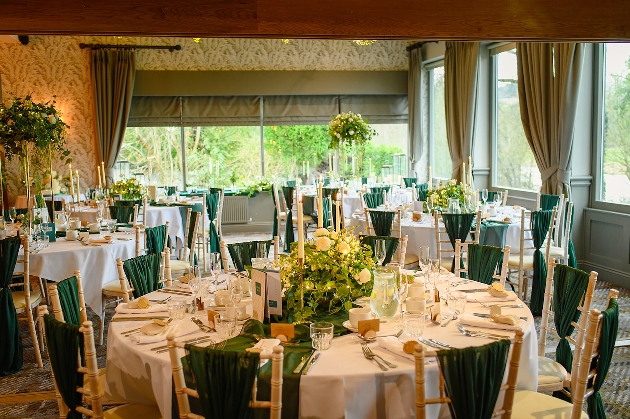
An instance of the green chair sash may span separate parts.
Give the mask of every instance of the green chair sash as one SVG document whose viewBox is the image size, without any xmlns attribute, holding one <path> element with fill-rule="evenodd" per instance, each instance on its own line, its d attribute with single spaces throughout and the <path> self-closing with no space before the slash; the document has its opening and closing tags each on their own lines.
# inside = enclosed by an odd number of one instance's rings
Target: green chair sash
<svg viewBox="0 0 630 419">
<path fill-rule="evenodd" d="M 392 226 L 393 222 L 397 212 L 389 211 L 370 211 L 369 214 L 374 230 L 375 234 L 378 236 L 391 236 Z"/>
<path fill-rule="evenodd" d="M 23 364 L 23 348 L 19 325 L 11 291 L 8 287 L 11 283 L 12 275 L 15 268 L 20 246 L 20 239 L 17 237 L 8 237 L 0 241 L 0 376 L 6 376 L 18 372 L 21 368 Z"/>
<path fill-rule="evenodd" d="M 303 196 L 303 211 L 305 215 L 310 215 L 313 219 L 317 225 L 319 214 L 317 214 L 316 202 L 317 198 L 316 196 Z M 330 215 L 327 209 L 329 208 L 329 197 L 324 197 L 322 201 L 323 213 L 324 211 L 322 224 L 323 228 L 328 228 L 330 221 Z"/>
<path fill-rule="evenodd" d="M 134 298 L 138 298 L 163 287 L 159 281 L 161 272 L 161 262 L 162 256 L 159 254 L 148 254 L 125 260 L 123 263 L 123 268 L 126 276 L 135 290 L 133 292 Z"/>
<path fill-rule="evenodd" d="M 559 195 L 545 194 L 541 194 L 540 199 L 540 206 L 541 210 L 551 210 L 559 204 L 560 199 Z"/>
<path fill-rule="evenodd" d="M 76 326 L 80 326 L 80 306 L 78 296 L 78 285 L 76 276 L 72 276 L 58 283 L 57 288 L 61 307 L 64 317 L 65 322 Z"/>
<path fill-rule="evenodd" d="M 606 415 L 602 399 L 599 391 L 607 375 L 611 362 L 618 331 L 619 315 L 619 311 L 617 299 L 611 299 L 606 310 L 602 313 L 603 317 L 600 332 L 600 338 L 598 350 L 598 355 L 593 361 L 591 368 L 595 367 L 596 375 L 593 384 L 594 393 L 587 399 L 587 412 L 590 419 L 606 419 Z"/>
<path fill-rule="evenodd" d="M 83 386 L 83 374 L 78 372 L 77 368 L 80 362 L 79 354 L 83 346 L 83 334 L 79 331 L 79 327 L 72 324 L 59 322 L 51 315 L 44 315 L 44 323 L 48 350 L 51 367 L 57 384 L 57 388 L 64 402 L 68 406 L 69 411 L 66 417 L 69 419 L 80 419 L 84 416 L 74 409 L 82 404 L 82 395 L 76 391 L 76 386 Z"/>
<path fill-rule="evenodd" d="M 335 198 L 338 192 L 339 192 L 339 188 L 337 187 L 324 187 L 322 190 L 324 198 L 325 197 L 331 197 Z"/>
<path fill-rule="evenodd" d="M 377 240 L 381 239 L 386 241 L 386 256 L 383 263 L 383 267 L 384 266 L 392 261 L 391 260 L 397 249 L 399 243 L 399 239 L 394 237 L 386 236 L 360 236 L 360 241 L 362 245 L 368 246 L 371 250 L 375 260 L 376 260 L 376 254 L 375 249 Z"/>
<path fill-rule="evenodd" d="M 499 222 L 495 222 L 488 220 L 483 220 L 481 224 L 480 233 L 480 243 L 484 245 L 493 246 L 503 248 L 505 247 L 506 238 L 507 232 L 509 228 L 509 224 Z"/>
<path fill-rule="evenodd" d="M 493 281 L 493 276 L 502 257 L 502 249 L 498 247 L 474 244 L 473 242 L 468 245 L 468 279 L 490 285 Z"/>
<path fill-rule="evenodd" d="M 566 338 L 572 334 L 574 329 L 570 322 L 579 322 L 581 312 L 577 308 L 583 299 L 589 282 L 589 273 L 564 265 L 558 264 L 555 269 L 554 276 L 553 305 L 555 327 L 560 339 L 556 351 L 556 361 L 563 365 L 568 372 L 571 372 L 573 358 L 573 354 L 569 343 Z"/>
<path fill-rule="evenodd" d="M 383 205 L 383 194 L 381 193 L 367 193 L 363 195 L 365 205 L 369 208 L 376 208 L 381 205 Z"/>
<path fill-rule="evenodd" d="M 220 238 L 214 221 L 217 216 L 217 213 L 220 201 L 220 193 L 211 193 L 206 195 L 206 209 L 209 219 L 211 223 L 209 227 L 209 238 L 210 252 L 215 253 L 220 251 Z"/>
<path fill-rule="evenodd" d="M 46 200 L 45 203 L 48 210 L 49 216 L 49 220 L 52 220 L 54 223 L 53 212 L 53 201 L 51 200 Z M 63 208 L 62 202 L 60 201 L 54 201 L 54 211 L 57 212 L 61 212 Z"/>
<path fill-rule="evenodd" d="M 447 395 L 452 399 L 449 408 L 453 419 L 488 419 L 492 417 L 504 375 L 510 345 L 510 341 L 506 339 L 482 346 L 438 351 L 438 359 L 444 378 Z"/>
<path fill-rule="evenodd" d="M 295 187 L 296 185 L 296 180 L 288 180 L 284 183 L 286 183 L 286 186 L 291 187 Z"/>
<path fill-rule="evenodd" d="M 213 187 L 209 187 L 208 189 L 208 193 L 211 194 L 219 194 L 223 193 L 223 188 Z"/>
<path fill-rule="evenodd" d="M 293 225 L 292 207 L 293 203 L 293 192 L 295 188 L 294 186 L 283 186 L 282 189 L 285 200 L 287 207 L 287 215 L 285 233 L 285 251 L 290 253 L 290 243 L 294 242 L 295 240 Z"/>
<path fill-rule="evenodd" d="M 475 213 L 465 213 L 459 214 L 443 213 L 442 218 L 452 247 L 454 248 L 456 240 L 460 239 L 462 243 L 466 242 L 468 236 L 470 232 L 472 223 L 476 215 Z M 454 258 L 452 264 L 451 271 L 454 271 Z"/>
<path fill-rule="evenodd" d="M 258 243 L 265 243 L 267 255 L 268 255 L 272 242 L 270 239 L 265 241 L 254 241 L 228 244 L 227 247 L 233 262 L 238 271 L 244 271 L 246 266 L 252 266 L 251 258 L 255 257 Z"/>
<path fill-rule="evenodd" d="M 390 190 L 390 186 L 384 186 L 376 187 L 378 186 L 373 186 L 371 187 L 370 188 L 370 192 L 373 193 L 378 193 L 382 194 L 384 190 L 385 191 L 386 191 L 388 194 Z"/>
<path fill-rule="evenodd" d="M 252 388 L 258 375 L 260 358 L 260 354 L 253 352 L 241 352 L 201 348 L 187 343 L 186 347 L 188 364 L 191 368 L 198 393 L 204 417 L 208 419 L 221 419 L 225 418 L 242 419 L 251 418 L 252 410 L 249 405 L 252 394 Z"/>
<path fill-rule="evenodd" d="M 409 188 L 413 186 L 414 183 L 418 184 L 417 183 L 417 178 L 413 178 L 405 177 L 403 179 L 405 186 L 405 187 Z"/>
<path fill-rule="evenodd" d="M 160 254 L 164 249 L 165 245 L 167 241 L 166 232 L 166 225 L 160 225 L 162 226 L 150 227 L 145 227 L 145 234 L 148 254 Z"/>
<path fill-rule="evenodd" d="M 532 288 L 530 304 L 530 310 L 533 315 L 541 315 L 544 298 L 544 293 L 546 280 L 547 270 L 544 253 L 540 250 L 543 244 L 547 234 L 551 220 L 552 214 L 552 210 L 540 210 L 531 213 L 533 233 L 533 243 L 535 248 L 533 258 L 533 271 Z"/>
<path fill-rule="evenodd" d="M 187 245 L 191 252 L 195 251 L 196 238 L 194 233 L 196 224 L 197 224 L 201 214 L 200 212 L 192 211 L 190 215 L 190 222 L 188 226 L 188 230 Z"/>
<path fill-rule="evenodd" d="M 418 201 L 424 201 L 426 202 L 428 194 L 430 191 L 427 189 L 418 189 L 417 194 L 418 195 L 417 197 Z"/>
<path fill-rule="evenodd" d="M 134 222 L 134 206 L 127 206 L 111 205 L 109 208 L 111 218 L 116 220 L 120 223 L 130 223 Z"/>
</svg>

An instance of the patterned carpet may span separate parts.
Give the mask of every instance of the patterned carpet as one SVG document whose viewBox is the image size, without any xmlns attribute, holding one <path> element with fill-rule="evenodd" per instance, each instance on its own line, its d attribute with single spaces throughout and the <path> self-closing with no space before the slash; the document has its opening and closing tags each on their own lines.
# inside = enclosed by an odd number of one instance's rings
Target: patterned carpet
<svg viewBox="0 0 630 419">
<path fill-rule="evenodd" d="M 630 418 L 630 347 L 616 348 L 608 376 L 601 391 L 602 398 L 606 406 L 607 415 L 609 419 L 625 419 Z M 49 361 L 44 358 L 44 368 L 40 369 L 36 367 L 32 344 L 26 322 L 21 322 L 23 340 L 24 344 L 24 367 L 19 373 L 6 377 L 0 377 L 0 394 L 53 390 Z M 30 418 L 45 419 L 58 417 L 57 405 L 55 400 L 46 401 L 23 404 L 0 404 L 0 418 Z M 630 290 L 620 289 L 619 302 L 621 308 L 618 339 L 630 339 Z M 607 294 L 611 284 L 600 282 L 597 287 L 593 304 L 594 308 L 603 309 L 606 303 Z M 97 354 L 99 367 L 105 367 L 106 342 L 101 347 L 97 346 Z M 94 313 L 88 310 L 88 316 L 94 323 L 95 329 L 100 322 Z M 548 345 L 555 344 L 552 339 L 548 339 Z"/>
</svg>

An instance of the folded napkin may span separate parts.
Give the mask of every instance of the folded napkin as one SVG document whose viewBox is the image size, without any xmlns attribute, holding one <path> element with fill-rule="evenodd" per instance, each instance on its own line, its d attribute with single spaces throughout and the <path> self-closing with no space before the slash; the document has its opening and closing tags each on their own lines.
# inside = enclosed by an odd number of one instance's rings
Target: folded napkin
<svg viewBox="0 0 630 419">
<path fill-rule="evenodd" d="M 111 243 L 116 239 L 112 238 L 108 239 L 95 237 L 90 237 L 89 242 L 92 243 Z"/>
<path fill-rule="evenodd" d="M 132 308 L 128 307 L 128 303 L 122 303 L 115 307 L 115 312 L 118 314 L 144 314 L 162 312 L 168 312 L 168 306 L 165 304 L 153 304 L 145 309 L 137 308 Z"/>
<path fill-rule="evenodd" d="M 124 232 L 126 231 L 131 232 L 135 231 L 135 227 L 126 227 L 120 226 L 116 229 L 119 231 Z"/>
<path fill-rule="evenodd" d="M 493 320 L 488 318 L 482 318 L 469 314 L 463 314 L 458 317 L 460 323 L 465 326 L 479 327 L 484 328 L 498 329 L 512 331 L 523 328 L 523 322 L 522 320 L 514 326 L 502 323 L 497 323 Z"/>
<path fill-rule="evenodd" d="M 414 360 L 414 354 L 408 354 L 403 351 L 403 344 L 397 337 L 393 336 L 389 336 L 387 337 L 377 337 L 376 340 L 379 346 L 380 347 L 388 351 L 411 360 Z"/>
<path fill-rule="evenodd" d="M 269 339 L 263 339 L 257 342 L 253 347 L 261 349 L 261 353 L 270 354 L 273 352 L 273 347 L 280 345 L 281 341 L 278 339 L 273 338 Z M 270 360 L 266 359 L 261 359 L 260 364 L 261 366 L 265 364 Z"/>
<path fill-rule="evenodd" d="M 498 297 L 494 297 L 484 290 L 483 292 L 468 293 L 466 296 L 467 301 L 472 302 L 480 301 L 485 303 L 502 302 L 513 301 L 517 300 L 516 294 L 512 291 L 508 291 L 508 295 L 504 298 Z"/>
<path fill-rule="evenodd" d="M 188 290 L 190 290 L 190 285 L 186 283 L 183 283 L 178 280 L 174 280 L 176 281 L 173 281 L 173 285 L 174 285 L 177 287 L 182 288 Z"/>
<path fill-rule="evenodd" d="M 128 337 L 136 344 L 147 344 L 165 341 L 168 334 L 173 333 L 176 338 L 190 334 L 199 331 L 199 327 L 188 319 L 184 320 L 176 321 L 167 326 L 168 330 L 164 333 L 153 335 L 146 335 L 142 333 L 133 334 Z"/>
</svg>

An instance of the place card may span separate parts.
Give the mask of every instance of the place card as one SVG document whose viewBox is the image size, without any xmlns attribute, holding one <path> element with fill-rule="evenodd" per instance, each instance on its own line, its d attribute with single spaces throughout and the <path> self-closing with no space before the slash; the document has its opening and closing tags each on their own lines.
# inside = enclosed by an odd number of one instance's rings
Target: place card
<svg viewBox="0 0 630 419">
<path fill-rule="evenodd" d="M 357 329 L 359 334 L 363 336 L 369 331 L 379 332 L 380 328 L 380 319 L 376 318 L 378 319 L 361 320 L 357 322 Z"/>
<path fill-rule="evenodd" d="M 214 327 L 214 319 L 215 315 L 221 314 L 219 312 L 212 310 L 208 309 L 210 310 L 207 310 L 207 316 L 209 323 L 212 326 L 210 327 Z"/>
<path fill-rule="evenodd" d="M 252 318 L 264 323 L 266 302 L 266 283 L 267 275 L 266 273 L 254 268 L 251 272 L 253 290 L 252 294 L 253 314 Z"/>
<path fill-rule="evenodd" d="M 280 335 L 284 336 L 288 339 L 293 339 L 295 335 L 294 324 L 278 323 L 271 323 L 271 337 L 279 337 Z"/>
<path fill-rule="evenodd" d="M 47 227 L 46 235 L 49 237 L 49 242 L 56 242 L 56 234 L 55 223 L 42 223 L 42 227 Z"/>
<path fill-rule="evenodd" d="M 266 308 L 265 313 L 268 318 L 272 315 L 282 315 L 282 282 L 280 276 L 280 272 L 272 271 L 266 271 Z"/>
<path fill-rule="evenodd" d="M 440 305 L 441 304 L 434 304 L 434 305 L 430 307 L 430 311 L 431 321 L 435 323 L 439 323 L 441 322 Z"/>
</svg>

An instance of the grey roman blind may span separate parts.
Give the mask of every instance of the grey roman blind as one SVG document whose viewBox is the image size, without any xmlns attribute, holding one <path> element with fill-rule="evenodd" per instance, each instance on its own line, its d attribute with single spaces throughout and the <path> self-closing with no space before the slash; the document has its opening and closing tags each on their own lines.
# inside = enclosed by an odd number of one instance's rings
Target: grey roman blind
<svg viewBox="0 0 630 419">
<path fill-rule="evenodd" d="M 132 100 L 130 112 L 127 126 L 131 127 L 156 126 L 179 126 L 181 121 L 180 108 L 180 97 L 164 97 L 154 96 L 150 97 L 140 96 L 134 96 Z"/>
<path fill-rule="evenodd" d="M 302 95 L 298 96 L 265 96 L 263 100 L 263 125 L 315 125 L 328 124 L 332 117 L 338 113 L 339 105 L 339 97 L 336 95 L 325 95 L 317 96 L 311 95 L 305 96 Z"/>
<path fill-rule="evenodd" d="M 182 125 L 187 126 L 202 126 L 206 125 L 223 126 L 256 126 L 260 125 L 260 96 L 211 96 L 207 97 L 199 96 L 193 97 L 182 97 Z"/>
<path fill-rule="evenodd" d="M 381 123 L 408 123 L 408 100 L 407 95 L 342 95 L 340 98 L 340 108 L 341 112 L 346 112 L 350 111 L 360 114 L 364 118 L 368 119 L 370 124 Z"/>
</svg>

